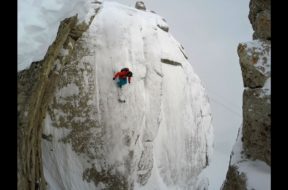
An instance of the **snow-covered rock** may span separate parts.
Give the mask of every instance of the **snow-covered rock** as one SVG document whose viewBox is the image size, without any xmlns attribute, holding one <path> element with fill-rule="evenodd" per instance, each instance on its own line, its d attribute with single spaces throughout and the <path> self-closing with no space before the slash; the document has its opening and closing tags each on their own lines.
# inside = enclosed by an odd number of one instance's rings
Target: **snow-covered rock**
<svg viewBox="0 0 288 190">
<path fill-rule="evenodd" d="M 239 133 L 236 144 L 232 151 L 228 172 L 223 186 L 223 190 L 245 189 L 250 190 L 270 190 L 270 176 L 271 154 L 271 78 L 270 70 L 271 66 L 271 48 L 269 41 L 255 40 L 254 41 L 240 44 L 238 50 L 245 88 L 243 95 L 243 126 Z"/>
<path fill-rule="evenodd" d="M 245 89 L 243 95 L 243 124 L 239 131 L 235 146 L 233 148 L 230 158 L 229 166 L 225 181 L 222 187 L 223 190 L 233 190 L 237 189 L 242 190 L 270 190 L 271 183 L 270 179 L 271 173 L 270 165 L 271 165 L 271 85 L 271 43 L 268 36 L 264 33 L 267 33 L 265 27 L 261 29 L 257 28 L 257 21 L 259 14 L 266 12 L 270 12 L 269 0 L 250 0 L 250 11 L 249 15 L 250 21 L 255 31 L 254 36 L 256 35 L 259 39 L 244 43 L 240 43 L 238 47 L 238 51 L 244 84 Z M 267 25 L 270 25 L 270 19 Z"/>
<path fill-rule="evenodd" d="M 271 46 L 270 41 L 254 40 L 255 41 L 240 44 L 239 47 L 245 47 L 242 51 L 238 51 L 244 83 L 245 89 L 243 95 L 243 144 L 246 155 L 251 157 L 253 159 L 257 159 L 265 161 L 269 166 L 271 162 L 271 88 Z"/>
<path fill-rule="evenodd" d="M 231 153 L 229 166 L 227 174 L 226 179 L 221 189 L 224 190 L 233 190 L 237 189 L 242 190 L 271 190 L 271 169 L 269 165 L 265 162 L 261 160 L 255 159 L 251 159 L 251 157 L 248 157 L 244 149 L 243 148 L 243 144 L 242 140 L 243 136 L 242 128 L 239 128 L 238 134 L 236 142 Z"/>
<path fill-rule="evenodd" d="M 240 64 L 242 72 L 244 87 L 255 88 L 259 88 L 263 87 L 266 81 L 270 76 L 271 74 L 270 59 L 271 45 L 270 41 L 266 40 L 255 40 L 253 41 L 244 43 L 240 43 L 237 50 L 240 61 Z"/>
<path fill-rule="evenodd" d="M 17 110 L 18 123 L 17 128 L 17 185 L 18 189 L 28 190 L 33 189 L 45 189 L 46 187 L 45 181 L 43 173 L 41 142 L 41 136 L 50 141 L 52 136 L 42 135 L 42 130 L 43 120 L 46 114 L 48 105 L 54 94 L 55 87 L 59 78 L 59 72 L 61 72 L 61 65 L 65 65 L 69 59 L 69 52 L 71 52 L 71 44 L 73 44 L 73 39 L 69 37 L 70 32 L 74 29 L 78 28 L 76 24 L 77 22 L 77 17 L 73 15 L 73 17 L 63 20 L 60 24 L 58 32 L 55 41 L 49 47 L 44 59 L 41 61 L 32 63 L 29 68 L 18 73 L 17 78 L 18 95 L 17 100 L 18 105 Z"/>
<path fill-rule="evenodd" d="M 44 175 L 48 185 L 48 189 L 58 190 L 101 189 L 133 189 L 146 190 L 161 189 L 174 190 L 182 189 L 188 190 L 196 189 L 198 184 L 202 189 L 209 183 L 205 180 L 197 181 L 199 173 L 208 164 L 212 150 L 213 137 L 209 102 L 199 78 L 195 73 L 191 65 L 181 51 L 181 45 L 167 32 L 162 30 L 157 26 L 168 25 L 159 15 L 111 2 L 104 2 L 88 29 L 75 43 L 68 63 L 63 66 L 57 86 L 44 121 L 43 136 L 48 137 L 43 139 L 42 144 Z M 133 74 L 131 83 L 124 86 L 122 90 L 118 89 L 112 79 L 115 72 L 123 67 L 129 67 Z M 126 103 L 120 103 L 118 99 L 119 93 L 125 97 Z M 180 64 L 170 64 L 162 60 L 170 60 L 170 62 Z"/>
</svg>

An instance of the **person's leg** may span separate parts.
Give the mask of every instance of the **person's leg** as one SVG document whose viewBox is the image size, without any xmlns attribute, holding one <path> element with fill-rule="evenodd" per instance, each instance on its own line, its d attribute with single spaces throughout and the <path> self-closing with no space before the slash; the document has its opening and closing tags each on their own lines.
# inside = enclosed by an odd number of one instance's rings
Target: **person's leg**
<svg viewBox="0 0 288 190">
<path fill-rule="evenodd" d="M 117 83 L 120 88 L 123 88 L 121 87 L 127 83 L 127 79 L 125 78 L 126 79 L 119 78 L 119 79 L 118 83 Z"/>
<path fill-rule="evenodd" d="M 118 78 L 117 81 L 117 85 L 120 89 L 122 87 L 120 78 Z"/>
<path fill-rule="evenodd" d="M 127 78 L 123 79 L 122 80 L 122 86 L 126 84 L 127 84 Z"/>
</svg>

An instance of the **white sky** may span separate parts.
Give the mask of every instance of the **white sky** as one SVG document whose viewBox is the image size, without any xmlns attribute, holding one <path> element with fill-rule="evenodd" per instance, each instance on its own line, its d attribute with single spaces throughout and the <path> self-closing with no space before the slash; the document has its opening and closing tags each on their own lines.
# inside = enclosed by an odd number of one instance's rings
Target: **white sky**
<svg viewBox="0 0 288 190">
<path fill-rule="evenodd" d="M 213 117 L 213 121 L 215 137 L 215 144 L 214 155 L 211 166 L 206 170 L 210 183 L 209 190 L 219 190 L 227 172 L 230 154 L 233 146 L 236 140 L 237 131 L 242 122 L 242 103 L 243 85 L 242 76 L 237 53 L 237 47 L 240 42 L 252 41 L 253 30 L 248 18 L 249 10 L 249 0 L 177 0 L 142 0 L 145 4 L 147 9 L 155 11 L 156 13 L 165 18 L 170 28 L 169 31 L 174 37 L 178 41 L 182 44 L 196 73 L 198 74 L 203 84 L 207 91 L 210 100 Z M 136 0 L 112 0 L 134 7 Z"/>
</svg>

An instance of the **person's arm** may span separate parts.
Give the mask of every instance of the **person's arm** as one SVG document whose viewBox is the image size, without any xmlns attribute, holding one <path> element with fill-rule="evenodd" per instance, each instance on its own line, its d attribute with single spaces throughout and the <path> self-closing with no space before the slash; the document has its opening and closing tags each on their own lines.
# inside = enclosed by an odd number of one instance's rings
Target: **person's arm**
<svg viewBox="0 0 288 190">
<path fill-rule="evenodd" d="M 131 77 L 128 77 L 128 81 L 130 84 Z"/>
<path fill-rule="evenodd" d="M 113 80 L 114 80 L 119 76 L 119 72 L 118 72 L 114 75 Z"/>
</svg>

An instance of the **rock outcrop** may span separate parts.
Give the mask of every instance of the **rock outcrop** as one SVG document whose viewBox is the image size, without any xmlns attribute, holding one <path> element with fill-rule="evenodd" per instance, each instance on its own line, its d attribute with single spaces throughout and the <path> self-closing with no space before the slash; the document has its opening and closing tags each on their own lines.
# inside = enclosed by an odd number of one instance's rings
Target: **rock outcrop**
<svg viewBox="0 0 288 190">
<path fill-rule="evenodd" d="M 254 29 L 253 39 L 263 39 L 270 40 L 271 38 L 271 1 L 269 0 L 251 0 L 249 5 L 250 9 L 249 15 L 249 19 L 252 25 L 253 31 Z"/>
<path fill-rule="evenodd" d="M 145 11 L 146 9 L 146 7 L 143 1 L 137 1 L 135 5 L 135 8 L 141 10 Z"/>
<path fill-rule="evenodd" d="M 238 49 L 243 80 L 245 89 L 243 95 L 243 126 L 240 128 L 236 143 L 231 154 L 229 167 L 226 178 L 222 188 L 224 190 L 237 190 L 256 189 L 254 190 L 270 189 L 270 184 L 269 180 L 271 160 L 271 93 L 270 89 L 271 77 L 270 69 L 271 65 L 271 45 L 270 38 L 271 32 L 270 27 L 271 23 L 270 18 L 270 0 L 251 0 L 249 18 L 254 30 L 253 41 L 239 44 Z M 252 173 L 251 171 L 256 171 L 264 178 L 268 178 L 262 182 L 256 182 L 251 179 Z M 258 171 L 259 167 L 265 168 L 262 173 Z M 248 171 L 246 166 L 252 167 Z"/>
<path fill-rule="evenodd" d="M 263 40 L 256 40 L 248 43 L 239 44 L 238 49 L 238 54 L 240 58 L 240 61 L 245 89 L 243 95 L 243 147 L 247 156 L 253 159 L 257 159 L 265 161 L 269 166 L 271 163 L 271 123 L 270 86 L 270 58 L 271 46 L 269 41 Z"/>
<path fill-rule="evenodd" d="M 17 188 L 23 190 L 32 190 L 37 189 L 42 190 L 46 189 L 47 184 L 45 180 L 43 172 L 42 153 L 42 138 L 51 139 L 49 136 L 45 137 L 42 133 L 44 117 L 47 113 L 47 109 L 55 90 L 55 87 L 59 79 L 59 75 L 62 71 L 63 66 L 68 63 L 76 41 L 88 27 L 84 22 L 77 24 L 77 15 L 70 18 L 64 19 L 60 24 L 56 38 L 53 43 L 48 49 L 46 54 L 43 60 L 31 64 L 30 68 L 19 72 L 17 76 L 18 88 L 18 106 L 17 147 Z"/>
</svg>

